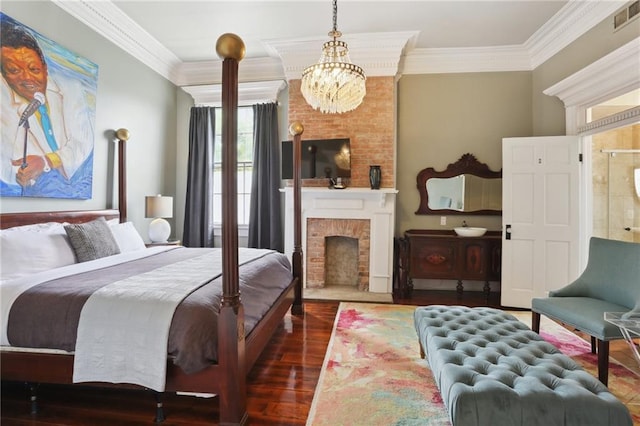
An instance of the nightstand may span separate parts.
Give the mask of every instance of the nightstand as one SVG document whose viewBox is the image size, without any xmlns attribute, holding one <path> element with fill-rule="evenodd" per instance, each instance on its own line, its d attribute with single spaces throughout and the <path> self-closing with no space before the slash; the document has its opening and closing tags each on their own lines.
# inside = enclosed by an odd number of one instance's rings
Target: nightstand
<svg viewBox="0 0 640 426">
<path fill-rule="evenodd" d="M 163 246 L 177 246 L 181 245 L 181 241 L 179 240 L 169 240 L 165 242 L 157 242 L 145 243 L 146 247 Z"/>
</svg>

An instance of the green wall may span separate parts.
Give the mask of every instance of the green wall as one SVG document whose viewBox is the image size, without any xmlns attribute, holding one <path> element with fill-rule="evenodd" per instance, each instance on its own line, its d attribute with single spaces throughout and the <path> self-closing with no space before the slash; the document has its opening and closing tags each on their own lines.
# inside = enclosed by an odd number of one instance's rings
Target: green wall
<svg viewBox="0 0 640 426">
<path fill-rule="evenodd" d="M 501 142 L 503 137 L 532 135 L 532 125 L 531 72 L 501 72 L 495 73 L 435 74 L 405 75 L 399 80 L 398 99 L 397 187 L 399 191 L 397 200 L 396 235 L 401 235 L 405 230 L 414 228 L 451 229 L 465 220 L 471 226 L 483 226 L 493 229 L 500 229 L 501 223 L 500 216 L 447 216 L 446 226 L 440 226 L 440 216 L 415 215 L 419 202 L 419 196 L 416 186 L 416 176 L 422 168 L 433 167 L 437 170 L 442 170 L 466 153 L 470 153 L 493 170 L 501 169 Z"/>
<path fill-rule="evenodd" d="M 128 217 L 145 238 L 150 220 L 144 218 L 144 196 L 160 193 L 175 196 L 176 188 L 176 154 L 177 126 L 176 93 L 178 89 L 174 85 L 49 1 L 11 1 L 3 0 L 0 7 L 2 12 L 67 48 L 99 65 L 99 76 L 95 127 L 93 197 L 89 200 L 66 200 L 42 198 L 0 198 L 0 212 L 55 210 L 101 209 L 107 207 L 117 207 L 117 176 L 114 177 L 116 146 L 113 130 L 120 128 L 128 128 L 131 136 L 127 144 L 128 204 Z"/>
</svg>

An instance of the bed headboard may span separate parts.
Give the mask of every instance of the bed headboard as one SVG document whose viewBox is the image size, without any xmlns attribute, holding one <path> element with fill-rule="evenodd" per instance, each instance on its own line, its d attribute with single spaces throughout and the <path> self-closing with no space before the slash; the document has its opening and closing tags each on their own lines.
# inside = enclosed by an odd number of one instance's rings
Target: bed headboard
<svg viewBox="0 0 640 426">
<path fill-rule="evenodd" d="M 81 223 L 90 221 L 104 216 L 107 220 L 112 219 L 117 219 L 121 216 L 119 210 L 111 209 L 105 209 L 103 210 L 69 211 L 35 212 L 5 213 L 0 215 L 0 229 L 5 229 L 17 226 L 49 222 L 58 222 Z"/>
</svg>

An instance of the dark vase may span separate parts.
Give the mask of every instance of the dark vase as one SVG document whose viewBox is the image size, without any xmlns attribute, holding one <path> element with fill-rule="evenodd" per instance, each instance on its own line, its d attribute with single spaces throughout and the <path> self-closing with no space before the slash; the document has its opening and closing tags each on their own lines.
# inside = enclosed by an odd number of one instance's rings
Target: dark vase
<svg viewBox="0 0 640 426">
<path fill-rule="evenodd" d="M 370 181 L 371 189 L 380 189 L 381 179 L 381 170 L 379 165 L 372 165 L 370 166 L 369 177 Z"/>
</svg>

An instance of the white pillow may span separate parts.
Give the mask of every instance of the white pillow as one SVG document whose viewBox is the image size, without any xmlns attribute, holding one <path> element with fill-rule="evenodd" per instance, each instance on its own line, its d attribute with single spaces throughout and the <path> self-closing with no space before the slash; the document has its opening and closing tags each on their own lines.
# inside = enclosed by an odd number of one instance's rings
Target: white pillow
<svg viewBox="0 0 640 426">
<path fill-rule="evenodd" d="M 47 222 L 43 223 L 39 223 L 14 227 L 0 230 L 1 235 L 2 234 L 14 232 L 22 232 L 26 231 L 33 232 L 43 232 L 58 231 L 66 223 L 54 222 Z"/>
<path fill-rule="evenodd" d="M 122 253 L 144 249 L 146 248 L 144 241 L 137 231 L 132 222 L 116 223 L 109 222 L 109 226 L 120 249 L 121 254 Z"/>
<path fill-rule="evenodd" d="M 0 277 L 3 281 L 76 263 L 75 255 L 67 237 L 62 223 L 50 223 L 11 228 L 4 230 L 0 233 Z"/>
</svg>

